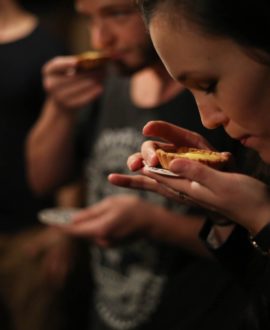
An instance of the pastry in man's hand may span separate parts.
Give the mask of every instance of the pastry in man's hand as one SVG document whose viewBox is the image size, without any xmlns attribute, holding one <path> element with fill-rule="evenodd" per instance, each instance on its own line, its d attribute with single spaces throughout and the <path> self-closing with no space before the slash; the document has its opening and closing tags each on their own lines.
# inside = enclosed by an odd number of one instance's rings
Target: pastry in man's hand
<svg viewBox="0 0 270 330">
<path fill-rule="evenodd" d="M 172 160 L 182 158 L 193 160 L 197 161 L 216 169 L 223 169 L 227 165 L 228 165 L 231 159 L 230 154 L 225 152 L 220 152 L 203 149 L 199 149 L 186 147 L 181 147 L 172 152 L 170 151 L 165 151 L 161 149 L 156 149 L 156 154 L 159 160 L 161 167 L 165 169 L 169 169 L 169 165 Z"/>
<path fill-rule="evenodd" d="M 88 51 L 77 55 L 78 62 L 77 63 L 77 70 L 80 71 L 89 71 L 97 69 L 102 68 L 107 64 L 110 59 L 109 56 L 105 55 L 103 52 L 97 51 Z"/>
</svg>

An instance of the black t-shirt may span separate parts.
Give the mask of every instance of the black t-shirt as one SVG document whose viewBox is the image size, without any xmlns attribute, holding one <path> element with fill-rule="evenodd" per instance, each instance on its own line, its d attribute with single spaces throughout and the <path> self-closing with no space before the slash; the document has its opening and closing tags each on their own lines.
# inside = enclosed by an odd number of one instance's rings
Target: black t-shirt
<svg viewBox="0 0 270 330">
<path fill-rule="evenodd" d="M 246 303 L 241 314 L 241 321 L 236 330 L 261 330 L 268 329 L 270 325 L 270 287 L 269 283 L 270 269 L 270 263 L 269 256 L 263 254 L 257 249 L 253 245 L 250 239 L 250 234 L 242 227 L 236 226 L 234 230 L 230 236 L 222 246 L 216 249 L 213 249 L 207 240 L 209 234 L 212 229 L 213 225 L 211 222 L 206 222 L 201 231 L 200 236 L 205 243 L 216 257 L 226 268 L 231 270 L 237 280 L 244 289 L 247 297 L 246 299 Z"/>
<path fill-rule="evenodd" d="M 232 280 L 229 275 L 215 262 L 196 257 L 178 247 L 144 239 L 121 244 L 114 248 L 104 249 L 94 246 L 90 247 L 94 287 L 93 302 L 90 330 L 150 330 L 179 329 L 183 330 L 226 329 L 233 329 L 241 307 L 242 291 Z M 144 139 L 141 132 L 143 126 L 150 120 L 165 120 L 203 134 L 218 150 L 237 151 L 240 146 L 226 135 L 222 129 L 209 131 L 202 126 L 198 111 L 193 98 L 189 92 L 185 91 L 164 104 L 152 109 L 142 109 L 135 106 L 130 99 L 130 83 L 128 79 L 111 79 L 105 89 L 105 93 L 99 101 L 83 114 L 78 143 L 78 150 L 84 164 L 87 187 L 87 205 L 91 205 L 112 194 L 139 194 L 150 201 L 170 208 L 176 212 L 180 212 L 180 206 L 158 195 L 148 192 L 141 192 L 114 186 L 108 182 L 107 175 L 112 172 L 129 173 L 126 164 L 127 156 L 138 151 Z M 224 320 L 224 309 L 230 315 Z"/>
<path fill-rule="evenodd" d="M 44 100 L 44 94 L 41 77 L 41 68 L 47 61 L 57 55 L 66 53 L 65 47 L 51 36 L 39 25 L 38 25 L 32 33 L 26 37 L 10 43 L 0 44 L 0 113 L 1 117 L 0 122 L 0 233 L 9 232 L 14 232 L 25 228 L 37 223 L 36 215 L 37 210 L 54 204 L 51 197 L 41 199 L 34 197 L 27 183 L 25 172 L 25 159 L 24 152 L 25 140 L 27 133 L 38 117 Z"/>
</svg>

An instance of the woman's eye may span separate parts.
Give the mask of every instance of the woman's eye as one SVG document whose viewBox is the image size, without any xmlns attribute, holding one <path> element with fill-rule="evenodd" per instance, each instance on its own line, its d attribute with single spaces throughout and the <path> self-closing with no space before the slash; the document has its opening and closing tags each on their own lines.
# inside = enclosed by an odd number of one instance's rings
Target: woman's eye
<svg viewBox="0 0 270 330">
<path fill-rule="evenodd" d="M 206 87 L 202 87 L 202 91 L 206 92 L 204 93 L 206 94 L 210 94 L 215 92 L 216 90 L 217 85 L 217 81 L 213 81 Z"/>
</svg>

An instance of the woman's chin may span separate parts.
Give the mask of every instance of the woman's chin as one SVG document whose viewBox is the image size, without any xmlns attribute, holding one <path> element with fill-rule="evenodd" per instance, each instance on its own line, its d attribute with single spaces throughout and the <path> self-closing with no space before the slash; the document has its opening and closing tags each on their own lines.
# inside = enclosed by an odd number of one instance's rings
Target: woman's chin
<svg viewBox="0 0 270 330">
<path fill-rule="evenodd" d="M 270 147 L 268 150 L 268 148 L 266 149 L 256 150 L 258 153 L 260 157 L 265 163 L 270 164 Z"/>
</svg>

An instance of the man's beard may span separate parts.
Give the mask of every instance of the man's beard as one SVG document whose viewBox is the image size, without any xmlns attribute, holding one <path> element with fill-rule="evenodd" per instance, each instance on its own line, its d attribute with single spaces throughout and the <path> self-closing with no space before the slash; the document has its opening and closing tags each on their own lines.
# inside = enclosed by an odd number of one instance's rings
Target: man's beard
<svg viewBox="0 0 270 330">
<path fill-rule="evenodd" d="M 151 66 L 158 62 L 160 62 L 160 59 L 154 48 L 152 43 L 150 41 L 149 44 L 143 48 L 140 49 L 141 53 L 141 62 L 137 65 L 132 67 L 119 60 L 120 61 L 114 61 L 114 66 L 116 70 L 119 74 L 127 76 L 131 76 L 141 70 L 149 66 Z"/>
</svg>

